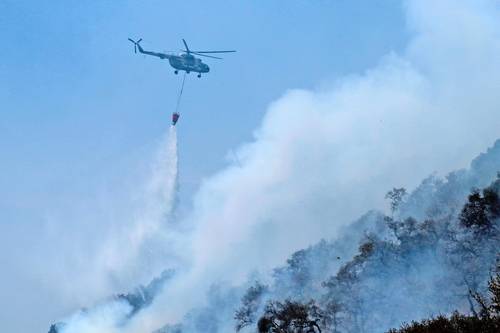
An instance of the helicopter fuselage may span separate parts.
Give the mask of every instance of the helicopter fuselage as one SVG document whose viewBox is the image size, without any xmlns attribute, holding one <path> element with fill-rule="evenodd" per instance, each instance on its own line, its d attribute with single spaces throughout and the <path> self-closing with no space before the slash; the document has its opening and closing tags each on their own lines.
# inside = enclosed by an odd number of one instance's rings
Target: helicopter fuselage
<svg viewBox="0 0 500 333">
<path fill-rule="evenodd" d="M 168 59 L 170 64 L 175 70 L 175 74 L 178 74 L 178 71 L 184 71 L 187 73 L 196 72 L 200 78 L 202 73 L 207 73 L 211 70 L 207 64 L 203 63 L 201 59 L 194 56 L 194 54 L 206 57 L 218 59 L 223 59 L 209 54 L 220 53 L 226 53 L 237 52 L 233 50 L 199 51 L 191 51 L 184 39 L 182 40 L 186 49 L 177 55 L 144 50 L 140 44 L 142 38 L 136 41 L 130 38 L 127 39 L 134 44 L 134 52 L 137 53 L 137 50 L 143 54 L 157 57 L 161 59 Z"/>
<path fill-rule="evenodd" d="M 171 55 L 168 59 L 171 66 L 177 70 L 180 70 L 188 72 L 204 73 L 208 73 L 210 69 L 208 65 L 204 63 L 198 58 L 190 54 L 183 54 L 179 55 Z"/>
</svg>

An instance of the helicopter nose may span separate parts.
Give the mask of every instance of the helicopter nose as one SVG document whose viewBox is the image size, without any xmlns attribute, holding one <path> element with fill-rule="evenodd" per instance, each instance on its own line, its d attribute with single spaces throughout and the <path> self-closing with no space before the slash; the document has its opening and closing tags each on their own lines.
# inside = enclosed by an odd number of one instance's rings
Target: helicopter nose
<svg viewBox="0 0 500 333">
<path fill-rule="evenodd" d="M 206 73 L 207 72 L 211 71 L 210 70 L 209 66 L 205 64 Z"/>
</svg>

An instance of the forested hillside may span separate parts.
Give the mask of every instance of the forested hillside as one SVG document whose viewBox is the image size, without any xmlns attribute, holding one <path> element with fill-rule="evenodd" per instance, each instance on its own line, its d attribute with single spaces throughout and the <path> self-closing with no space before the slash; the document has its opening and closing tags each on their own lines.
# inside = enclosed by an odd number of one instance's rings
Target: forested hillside
<svg viewBox="0 0 500 333">
<path fill-rule="evenodd" d="M 227 286 L 222 282 L 212 285 L 204 306 L 192 309 L 179 323 L 166 325 L 154 333 L 209 332 L 334 332 L 338 333 L 371 332 L 398 332 L 405 333 L 432 332 L 437 327 L 447 327 L 448 332 L 463 332 L 454 328 L 467 326 L 474 331 L 477 327 L 498 328 L 498 277 L 497 273 L 500 248 L 500 140 L 489 150 L 472 161 L 470 168 L 453 172 L 443 178 L 433 175 L 424 180 L 417 188 L 409 193 L 402 187 L 391 189 L 386 195 L 389 208 L 386 213 L 379 211 L 370 211 L 335 235 L 327 235 L 315 244 L 292 254 L 283 266 L 275 268 L 272 272 L 256 272 L 241 286 Z M 129 314 L 124 322 L 151 304 L 164 283 L 176 273 L 169 271 L 162 277 L 133 293 L 116 296 L 113 301 L 129 307 Z M 64 322 L 52 325 L 50 333 L 64 333 Z"/>
</svg>

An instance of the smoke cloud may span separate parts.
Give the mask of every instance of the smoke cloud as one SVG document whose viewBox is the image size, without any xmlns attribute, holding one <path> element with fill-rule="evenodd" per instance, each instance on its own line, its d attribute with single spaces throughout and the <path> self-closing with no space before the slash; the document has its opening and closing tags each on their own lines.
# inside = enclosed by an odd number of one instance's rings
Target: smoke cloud
<svg viewBox="0 0 500 333">
<path fill-rule="evenodd" d="M 341 79 L 312 91 L 292 90 L 270 106 L 253 142 L 241 146 L 237 151 L 241 163 L 229 166 L 204 182 L 196 196 L 192 214 L 182 223 L 195 226 L 195 231 L 184 239 L 192 258 L 190 269 L 172 282 L 151 309 L 139 315 L 131 332 L 157 329 L 167 321 L 177 321 L 192 306 L 201 304 L 208 287 L 214 282 L 241 283 L 254 268 L 266 271 L 279 264 L 294 250 L 304 247 L 322 237 L 334 237 L 338 229 L 369 209 L 383 207 L 383 193 L 394 186 L 414 187 L 423 177 L 433 172 L 441 173 L 466 166 L 470 159 L 496 140 L 500 126 L 499 102 L 496 94 L 500 86 L 500 9 L 496 1 L 415 1 L 406 1 L 407 22 L 414 34 L 403 54 L 389 54 L 381 60 L 379 65 L 363 74 Z"/>
<path fill-rule="evenodd" d="M 175 323 L 192 307 L 202 305 L 210 285 L 223 282 L 229 285 L 241 284 L 253 270 L 267 271 L 283 262 L 290 253 L 323 237 L 334 238 L 338 230 L 369 209 L 384 207 L 383 194 L 394 186 L 414 187 L 423 178 L 433 172 L 441 173 L 463 167 L 480 151 L 484 150 L 497 138 L 500 125 L 500 102 L 497 97 L 500 85 L 500 8 L 497 1 L 408 0 L 406 6 L 407 23 L 414 34 L 404 53 L 386 55 L 376 67 L 362 74 L 340 79 L 315 90 L 290 90 L 269 107 L 261 125 L 255 132 L 253 142 L 241 146 L 237 151 L 239 162 L 230 165 L 204 182 L 195 197 L 193 212 L 178 224 L 194 228 L 190 233 L 178 233 L 170 228 L 161 229 L 159 222 L 171 208 L 172 192 L 175 187 L 176 169 L 160 167 L 150 189 L 159 196 L 145 204 L 146 209 L 130 232 L 131 251 L 125 250 L 125 260 L 119 258 L 124 252 L 111 251 L 111 261 L 122 264 L 146 259 L 138 254 L 146 243 L 154 245 L 155 256 L 176 257 L 183 269 L 165 288 L 151 307 L 141 312 L 120 329 L 134 333 L 152 332 L 168 322 Z M 158 258 L 154 263 L 156 271 L 165 268 Z M 149 241 L 151 237 L 160 237 L 161 242 Z M 174 158 L 169 163 L 178 163 Z"/>
</svg>

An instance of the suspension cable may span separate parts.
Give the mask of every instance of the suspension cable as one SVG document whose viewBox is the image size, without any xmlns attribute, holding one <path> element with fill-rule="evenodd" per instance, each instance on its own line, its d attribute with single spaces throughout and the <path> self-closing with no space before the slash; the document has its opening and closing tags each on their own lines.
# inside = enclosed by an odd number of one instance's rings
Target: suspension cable
<svg viewBox="0 0 500 333">
<path fill-rule="evenodd" d="M 183 77 L 182 82 L 181 89 L 179 94 L 177 100 L 175 111 L 175 113 L 178 113 L 178 111 L 180 104 L 181 99 L 183 92 L 185 80 L 186 74 L 186 72 L 185 71 Z"/>
</svg>

